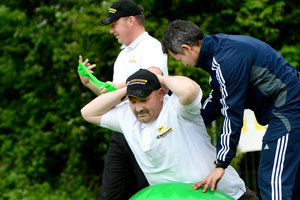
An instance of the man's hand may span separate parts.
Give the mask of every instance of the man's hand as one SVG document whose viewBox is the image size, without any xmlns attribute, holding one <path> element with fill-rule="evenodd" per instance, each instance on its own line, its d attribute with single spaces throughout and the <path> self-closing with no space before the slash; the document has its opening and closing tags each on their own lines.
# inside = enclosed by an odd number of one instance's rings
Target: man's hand
<svg viewBox="0 0 300 200">
<path fill-rule="evenodd" d="M 97 66 L 96 65 L 96 64 L 91 65 L 91 64 L 87 62 L 90 60 L 86 59 L 83 63 L 83 59 L 81 55 L 79 55 L 79 62 L 83 64 L 91 73 L 94 73 L 91 69 Z M 88 76 L 86 76 L 86 77 L 79 74 L 81 82 L 82 82 L 82 84 L 86 86 L 89 82 L 90 80 Z"/>
<path fill-rule="evenodd" d="M 84 74 L 82 75 L 79 73 L 78 72 L 81 81 L 84 86 L 88 88 L 95 94 L 98 96 L 102 94 L 100 88 L 97 87 L 90 79 L 88 75 L 84 76 Z M 82 56 L 80 54 L 79 57 L 79 62 L 84 66 L 93 74 L 92 68 L 96 67 L 96 64 L 90 65 L 92 64 L 88 63 L 89 60 L 87 59 L 83 62 Z"/>
<path fill-rule="evenodd" d="M 163 80 L 163 76 L 158 74 L 156 74 L 157 77 L 161 85 L 162 90 L 163 88 L 164 94 L 165 96 L 169 91 L 169 89 L 165 84 Z"/>
<path fill-rule="evenodd" d="M 211 191 L 215 191 L 213 190 L 217 189 L 217 182 L 221 179 L 225 172 L 225 169 L 218 167 L 219 168 L 215 168 L 205 179 L 198 183 L 192 186 L 194 188 L 192 189 L 197 189 L 201 187 L 203 185 L 205 185 L 203 191 L 204 192 L 206 192 L 207 189 L 210 185 L 211 183 Z"/>
</svg>

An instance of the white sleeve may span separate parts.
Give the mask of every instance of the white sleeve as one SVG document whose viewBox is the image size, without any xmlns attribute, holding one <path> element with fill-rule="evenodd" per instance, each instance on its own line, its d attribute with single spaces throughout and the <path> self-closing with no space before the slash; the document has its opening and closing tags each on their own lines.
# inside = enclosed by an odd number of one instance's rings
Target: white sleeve
<svg viewBox="0 0 300 200">
<path fill-rule="evenodd" d="M 200 114 L 201 104 L 202 94 L 202 90 L 200 89 L 198 96 L 194 102 L 188 105 L 182 106 L 184 105 L 181 105 L 177 98 L 174 106 L 178 114 L 184 118 L 190 121 L 194 121 L 201 113 Z"/>
<path fill-rule="evenodd" d="M 121 122 L 119 117 L 122 112 L 129 112 L 125 110 L 129 107 L 127 103 L 122 103 L 117 106 L 113 108 L 109 111 L 103 115 L 102 114 L 100 126 L 106 128 L 107 128 L 114 131 L 122 132 Z"/>
</svg>

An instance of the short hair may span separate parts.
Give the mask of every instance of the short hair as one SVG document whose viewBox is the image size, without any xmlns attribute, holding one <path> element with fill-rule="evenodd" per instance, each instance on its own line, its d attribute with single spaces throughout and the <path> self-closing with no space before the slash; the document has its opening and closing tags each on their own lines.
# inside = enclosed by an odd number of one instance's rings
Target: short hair
<svg viewBox="0 0 300 200">
<path fill-rule="evenodd" d="M 163 53 L 168 54 L 168 50 L 169 51 L 175 54 L 183 54 L 183 51 L 181 47 L 184 44 L 194 46 L 200 46 L 203 38 L 203 33 L 201 29 L 195 24 L 191 22 L 182 20 L 175 20 L 169 24 L 167 28 L 164 32 L 162 42 L 161 41 Z"/>
<path fill-rule="evenodd" d="M 141 14 L 134 16 L 137 20 L 137 21 L 141 26 L 145 27 L 145 18 L 144 14 Z M 142 12 L 144 12 L 144 8 L 140 5 L 138 5 Z"/>
</svg>

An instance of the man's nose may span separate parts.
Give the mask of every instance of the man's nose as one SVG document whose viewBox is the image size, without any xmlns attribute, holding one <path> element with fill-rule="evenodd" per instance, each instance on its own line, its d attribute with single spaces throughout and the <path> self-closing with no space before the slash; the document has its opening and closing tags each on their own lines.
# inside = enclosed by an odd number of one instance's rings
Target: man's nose
<svg viewBox="0 0 300 200">
<path fill-rule="evenodd" d="M 136 111 L 139 112 L 143 110 L 143 105 L 140 103 L 136 103 Z"/>
</svg>

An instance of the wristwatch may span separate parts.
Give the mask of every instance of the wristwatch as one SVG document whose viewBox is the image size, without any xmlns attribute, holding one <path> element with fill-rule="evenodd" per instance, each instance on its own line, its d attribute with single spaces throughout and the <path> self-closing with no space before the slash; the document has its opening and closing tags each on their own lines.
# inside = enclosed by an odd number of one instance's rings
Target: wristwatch
<svg viewBox="0 0 300 200">
<path fill-rule="evenodd" d="M 227 166 L 221 163 L 220 164 L 218 160 L 215 160 L 214 163 L 216 167 L 217 168 L 221 168 L 226 169 L 227 167 Z"/>
</svg>

